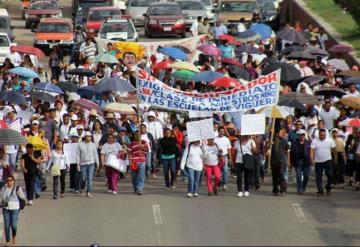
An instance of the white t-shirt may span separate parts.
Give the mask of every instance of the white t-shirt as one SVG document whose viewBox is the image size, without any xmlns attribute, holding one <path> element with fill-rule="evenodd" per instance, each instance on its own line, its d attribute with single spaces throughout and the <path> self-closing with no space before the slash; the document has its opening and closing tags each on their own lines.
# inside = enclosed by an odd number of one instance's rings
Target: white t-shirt
<svg viewBox="0 0 360 247">
<path fill-rule="evenodd" d="M 339 112 L 335 107 L 331 107 L 329 111 L 327 112 L 322 108 L 319 114 L 319 115 L 324 122 L 325 128 L 328 130 L 330 130 L 334 128 L 334 120 L 336 120 L 339 116 Z"/>
<path fill-rule="evenodd" d="M 205 153 L 204 164 L 210 166 L 214 166 L 218 165 L 218 159 L 219 151 L 216 145 L 215 144 L 211 146 L 207 145 L 205 145 Z"/>
<path fill-rule="evenodd" d="M 238 139 L 234 144 L 234 148 L 237 150 L 236 157 L 236 163 L 243 163 L 243 159 L 242 154 L 249 154 L 252 155 L 252 148 L 256 147 L 256 146 L 255 142 L 251 139 L 245 144 L 246 145 L 242 144 L 240 149 L 240 143 Z M 241 154 L 241 149 L 242 147 L 242 152 Z"/>
<path fill-rule="evenodd" d="M 311 144 L 311 149 L 315 150 L 314 151 L 314 161 L 317 163 L 319 163 L 327 161 L 332 159 L 331 150 L 333 148 L 335 148 L 335 144 L 333 140 L 331 138 L 327 138 L 322 141 L 319 139 L 314 139 Z"/>
<path fill-rule="evenodd" d="M 222 154 L 223 156 L 228 155 L 228 149 L 232 148 L 231 147 L 231 144 L 229 138 L 225 137 L 227 136 L 223 136 L 221 137 L 217 137 L 215 138 L 215 142 L 220 150 L 222 150 Z"/>
<path fill-rule="evenodd" d="M 105 162 L 106 162 L 111 154 L 115 155 L 119 154 L 117 153 L 122 150 L 122 148 L 120 144 L 116 142 L 115 142 L 112 144 L 106 143 L 102 146 L 101 150 L 101 154 L 104 154 L 105 156 Z"/>
</svg>

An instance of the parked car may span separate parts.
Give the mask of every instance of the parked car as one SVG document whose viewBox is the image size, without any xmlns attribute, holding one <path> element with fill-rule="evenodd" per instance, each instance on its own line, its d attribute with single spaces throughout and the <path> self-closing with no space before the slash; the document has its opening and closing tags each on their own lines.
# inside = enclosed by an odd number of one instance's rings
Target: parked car
<svg viewBox="0 0 360 247">
<path fill-rule="evenodd" d="M 62 50 L 70 51 L 74 43 L 74 36 L 72 22 L 70 19 L 64 18 L 42 18 L 35 32 L 34 46 L 41 49 L 46 52 L 55 45 L 58 45 Z"/>
<path fill-rule="evenodd" d="M 12 44 L 10 38 L 6 32 L 0 32 L 0 64 L 3 64 L 7 56 L 11 53 L 10 48 Z"/>
<path fill-rule="evenodd" d="M 207 11 L 207 14 L 208 18 L 214 19 L 212 18 L 214 18 L 214 14 L 213 12 L 214 8 L 214 4 L 212 0 L 201 0 L 201 1 L 204 5 Z"/>
<path fill-rule="evenodd" d="M 147 11 L 144 15 L 145 19 L 145 35 L 150 38 L 156 35 L 179 35 L 184 38 L 186 35 L 186 30 L 185 19 L 180 7 L 177 2 L 161 2 L 157 3 L 153 3 L 149 6 Z"/>
<path fill-rule="evenodd" d="M 118 18 L 105 20 L 102 25 L 99 31 L 98 36 L 100 38 L 111 40 L 120 41 L 133 41 L 137 42 L 138 40 L 138 34 L 134 25 L 130 18 L 129 17 L 127 18 Z"/>
<path fill-rule="evenodd" d="M 101 7 L 91 7 L 89 10 L 88 16 L 87 17 L 86 26 L 85 30 L 87 37 L 92 37 L 96 36 L 104 20 L 105 20 L 114 16 L 121 16 L 123 13 L 119 7 L 109 6 L 103 6 Z"/>
<path fill-rule="evenodd" d="M 78 2 L 78 7 L 77 11 L 74 16 L 74 27 L 79 26 L 84 26 L 86 22 L 86 19 L 88 15 L 89 9 L 92 7 L 111 6 L 110 3 L 110 1 L 82 1 Z"/>
<path fill-rule="evenodd" d="M 57 1 L 38 1 L 31 3 L 29 7 L 25 12 L 25 28 L 36 28 L 41 18 L 45 18 L 62 17 L 62 12 L 59 6 Z"/>
<path fill-rule="evenodd" d="M 143 15 L 147 10 L 151 3 L 154 3 L 159 1 L 157 0 L 129 0 L 128 3 L 128 13 L 132 18 L 132 20 L 135 26 L 144 26 L 144 17 Z"/>
<path fill-rule="evenodd" d="M 271 22 L 275 20 L 278 14 L 278 12 L 275 6 L 274 0 L 256 0 L 260 10 L 261 16 L 263 22 Z"/>
<path fill-rule="evenodd" d="M 185 22 L 187 29 L 189 29 L 194 21 L 200 16 L 204 17 L 208 17 L 210 20 L 208 21 L 213 22 L 214 22 L 213 15 L 211 20 L 209 16 L 208 15 L 208 13 L 203 3 L 198 0 L 176 0 L 176 2 L 180 5 L 183 15 L 184 13 L 185 18 Z"/>
<path fill-rule="evenodd" d="M 14 40 L 13 30 L 12 29 L 10 17 L 6 9 L 0 9 L 0 32 L 6 32 L 12 41 L 13 40 Z"/>
</svg>

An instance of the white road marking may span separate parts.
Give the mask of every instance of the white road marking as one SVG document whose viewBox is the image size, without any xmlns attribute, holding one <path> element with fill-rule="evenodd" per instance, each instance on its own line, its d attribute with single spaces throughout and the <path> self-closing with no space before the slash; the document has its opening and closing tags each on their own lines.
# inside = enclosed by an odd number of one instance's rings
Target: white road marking
<svg viewBox="0 0 360 247">
<path fill-rule="evenodd" d="M 153 211 L 153 213 L 155 225 L 161 225 L 163 224 L 162 219 L 160 207 L 160 205 L 152 205 Z"/>
<path fill-rule="evenodd" d="M 298 219 L 300 223 L 306 223 L 307 221 L 307 219 L 299 203 L 293 203 L 292 206 L 296 215 L 296 216 Z"/>
<path fill-rule="evenodd" d="M 160 247 L 162 244 L 162 243 L 159 230 L 157 230 L 156 233 L 158 244 Z"/>
</svg>

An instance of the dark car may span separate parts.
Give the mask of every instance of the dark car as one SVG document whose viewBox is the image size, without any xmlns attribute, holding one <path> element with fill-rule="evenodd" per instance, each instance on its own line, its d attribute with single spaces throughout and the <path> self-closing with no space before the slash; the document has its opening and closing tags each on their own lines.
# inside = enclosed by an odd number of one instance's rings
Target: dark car
<svg viewBox="0 0 360 247">
<path fill-rule="evenodd" d="M 186 34 L 186 30 L 185 19 L 180 7 L 177 3 L 173 2 L 161 2 L 159 3 L 153 3 L 148 7 L 147 11 L 144 15 L 145 23 L 145 35 L 150 38 L 156 35 L 179 35 L 184 38 Z"/>
<path fill-rule="evenodd" d="M 36 29 L 37 26 L 40 21 L 41 18 L 47 18 L 62 17 L 62 12 L 57 2 L 58 1 L 37 1 L 32 3 L 31 2 L 30 8 L 26 10 L 25 15 L 25 26 L 27 29 L 30 28 Z"/>
<path fill-rule="evenodd" d="M 75 14 L 74 19 L 74 27 L 78 26 L 82 26 L 86 23 L 86 19 L 88 15 L 89 10 L 91 7 L 110 6 L 111 2 L 109 1 L 80 1 L 80 2 L 77 0 L 78 4 L 77 3 L 78 8 Z"/>
<path fill-rule="evenodd" d="M 274 1 L 272 0 L 257 0 L 257 3 L 260 9 L 261 17 L 263 22 L 271 22 L 275 20 L 278 14 L 278 12 L 275 7 Z"/>
</svg>

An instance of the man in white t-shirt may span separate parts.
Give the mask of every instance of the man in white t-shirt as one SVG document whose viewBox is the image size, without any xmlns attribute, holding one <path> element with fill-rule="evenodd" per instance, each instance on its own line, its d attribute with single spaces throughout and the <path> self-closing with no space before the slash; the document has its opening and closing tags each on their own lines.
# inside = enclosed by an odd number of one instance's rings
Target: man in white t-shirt
<svg viewBox="0 0 360 247">
<path fill-rule="evenodd" d="M 322 178 L 324 171 L 328 179 L 326 187 L 325 187 L 327 194 L 330 194 L 333 174 L 332 167 L 332 157 L 334 157 L 334 163 L 337 163 L 337 156 L 335 155 L 332 156 L 332 153 L 335 154 L 335 145 L 334 141 L 330 138 L 326 138 L 326 130 L 322 128 L 319 132 L 319 138 L 312 141 L 311 146 L 311 159 L 313 166 L 315 163 L 316 183 L 318 191 L 316 195 L 321 196 L 325 193 L 324 192 L 322 184 Z"/>
<path fill-rule="evenodd" d="M 215 143 L 219 149 L 220 150 L 221 150 L 225 165 L 224 166 L 221 171 L 222 172 L 220 185 L 221 184 L 222 185 L 224 192 L 227 188 L 228 176 L 228 164 L 231 145 L 229 138 L 225 136 L 225 131 L 224 127 L 220 127 L 218 130 L 218 135 L 215 139 Z"/>
<path fill-rule="evenodd" d="M 320 109 L 319 115 L 324 122 L 325 126 L 326 129 L 330 131 L 332 129 L 335 127 L 335 121 L 339 116 L 339 112 L 336 108 L 331 106 L 331 102 L 330 101 L 326 101 L 324 105 L 321 110 Z"/>
<path fill-rule="evenodd" d="M 202 22 L 202 18 L 203 17 L 199 16 L 198 15 L 197 20 L 194 21 L 191 26 L 189 31 L 190 31 L 193 37 L 198 36 L 198 27 L 200 22 Z"/>
</svg>

